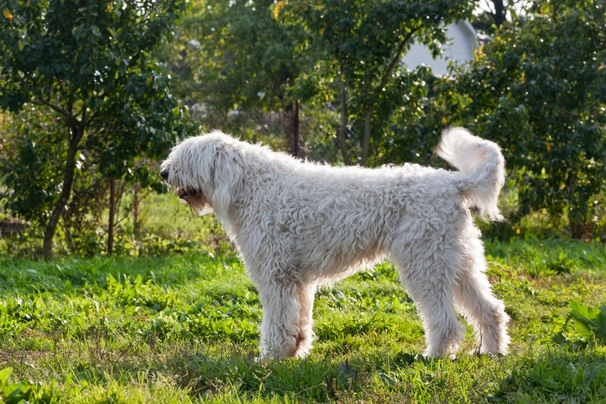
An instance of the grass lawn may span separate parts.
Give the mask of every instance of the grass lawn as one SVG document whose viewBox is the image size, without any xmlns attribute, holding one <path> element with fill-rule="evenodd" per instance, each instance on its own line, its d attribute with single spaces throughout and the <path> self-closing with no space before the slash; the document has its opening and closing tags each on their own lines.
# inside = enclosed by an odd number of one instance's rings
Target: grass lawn
<svg viewBox="0 0 606 404">
<path fill-rule="evenodd" d="M 571 299 L 596 307 L 606 304 L 606 250 L 603 245 L 560 241 L 532 241 L 514 240 L 508 243 L 487 242 L 489 274 L 497 295 L 504 300 L 511 318 L 511 354 L 500 358 L 467 354 L 476 348 L 470 329 L 457 359 L 424 360 L 420 354 L 424 348 L 424 333 L 414 304 L 406 295 L 389 263 L 340 282 L 333 288 L 319 291 L 314 312 L 317 341 L 308 359 L 256 362 L 261 307 L 257 294 L 233 252 L 215 257 L 207 253 L 193 253 L 162 258 L 119 258 L 65 259 L 43 262 L 0 257 L 0 370 L 0 401 L 57 402 L 144 403 L 233 402 L 363 402 L 367 403 L 452 402 L 606 402 L 606 348 L 601 342 L 578 335 L 572 322 L 565 326 Z"/>
</svg>

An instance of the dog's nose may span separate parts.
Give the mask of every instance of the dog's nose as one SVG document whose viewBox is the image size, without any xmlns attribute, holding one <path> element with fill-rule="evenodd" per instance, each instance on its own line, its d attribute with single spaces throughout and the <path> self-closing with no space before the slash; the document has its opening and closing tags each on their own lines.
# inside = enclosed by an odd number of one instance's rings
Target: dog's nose
<svg viewBox="0 0 606 404">
<path fill-rule="evenodd" d="M 162 170 L 160 174 L 161 176 L 165 181 L 168 180 L 169 175 L 169 171 L 167 169 L 163 169 L 165 170 Z"/>
</svg>

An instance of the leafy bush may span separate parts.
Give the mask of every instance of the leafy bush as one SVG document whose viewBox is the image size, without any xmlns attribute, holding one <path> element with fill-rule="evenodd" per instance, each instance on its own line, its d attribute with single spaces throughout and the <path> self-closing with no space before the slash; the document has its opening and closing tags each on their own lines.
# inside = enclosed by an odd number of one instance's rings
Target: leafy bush
<svg viewBox="0 0 606 404">
<path fill-rule="evenodd" d="M 502 146 L 510 171 L 519 188 L 520 208 L 519 216 L 544 209 L 556 222 L 564 215 L 568 220 L 569 234 L 574 238 L 584 239 L 592 236 L 600 223 L 600 206 L 604 204 L 606 182 L 604 178 L 606 134 L 605 94 L 606 74 L 603 63 L 603 52 L 606 46 L 606 18 L 602 9 L 590 2 L 565 0 L 556 5 L 551 2 L 533 2 L 532 17 L 525 22 L 505 26 L 496 33 L 488 44 L 479 48 L 468 70 L 457 75 L 457 80 L 446 80 L 437 106 L 450 123 L 466 125 L 482 136 L 495 141 Z"/>
</svg>

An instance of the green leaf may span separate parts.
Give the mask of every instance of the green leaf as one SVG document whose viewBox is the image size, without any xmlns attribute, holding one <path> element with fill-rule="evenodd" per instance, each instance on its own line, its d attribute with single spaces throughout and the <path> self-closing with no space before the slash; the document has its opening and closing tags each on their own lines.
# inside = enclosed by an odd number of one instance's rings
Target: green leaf
<svg viewBox="0 0 606 404">
<path fill-rule="evenodd" d="M 574 324 L 575 330 L 580 334 L 585 337 L 591 337 L 592 335 L 591 329 L 584 323 L 584 322 L 576 320 Z"/>
<path fill-rule="evenodd" d="M 569 317 L 575 319 L 575 329 L 581 334 L 585 336 L 591 336 L 593 333 L 600 341 L 606 341 L 606 307 L 596 308 L 584 305 L 571 299 L 570 303 L 571 311 Z"/>
<path fill-rule="evenodd" d="M 379 373 L 378 376 L 378 377 L 381 381 L 387 385 L 392 386 L 394 386 L 398 384 L 398 379 L 391 376 L 387 374 L 383 373 Z"/>
<path fill-rule="evenodd" d="M 8 379 L 12 373 L 14 368 L 8 367 L 7 368 L 0 370 L 0 387 L 6 385 L 8 381 Z"/>
<path fill-rule="evenodd" d="M 570 301 L 570 306 L 572 310 L 572 314 L 574 318 L 587 324 L 595 328 L 599 328 L 599 324 L 596 322 L 600 314 L 600 310 L 599 309 L 584 305 L 573 300 Z"/>
</svg>

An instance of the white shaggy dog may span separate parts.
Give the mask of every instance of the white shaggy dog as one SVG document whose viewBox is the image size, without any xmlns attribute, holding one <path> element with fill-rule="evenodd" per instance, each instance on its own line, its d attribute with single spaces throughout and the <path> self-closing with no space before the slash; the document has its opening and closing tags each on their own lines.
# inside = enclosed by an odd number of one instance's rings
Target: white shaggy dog
<svg viewBox="0 0 606 404">
<path fill-rule="evenodd" d="M 476 207 L 482 217 L 494 220 L 502 218 L 496 204 L 504 179 L 504 160 L 499 148 L 495 143 L 478 138 L 463 129 L 455 128 L 444 132 L 436 153 L 461 171 L 449 171 L 410 164 L 369 169 L 360 167 L 335 167 L 302 161 L 262 146 L 243 142 L 216 131 L 206 135 L 190 138 L 177 145 L 163 163 L 161 175 L 194 210 L 202 212 L 212 209 L 221 221 L 240 253 L 250 277 L 259 291 L 264 313 L 261 328 L 261 356 L 266 357 L 304 357 L 309 351 L 313 340 L 312 309 L 317 286 L 337 281 L 388 257 L 397 267 L 403 284 L 419 309 L 426 335 L 427 357 L 439 357 L 455 351 L 463 337 L 463 329 L 456 316 L 455 308 L 475 327 L 482 353 L 506 353 L 509 340 L 506 328 L 508 318 L 502 302 L 494 297 L 485 273 L 486 263 L 479 231 L 474 224 L 469 208 Z"/>
</svg>

